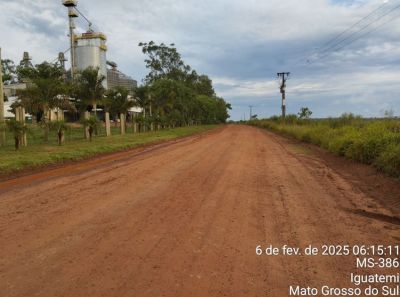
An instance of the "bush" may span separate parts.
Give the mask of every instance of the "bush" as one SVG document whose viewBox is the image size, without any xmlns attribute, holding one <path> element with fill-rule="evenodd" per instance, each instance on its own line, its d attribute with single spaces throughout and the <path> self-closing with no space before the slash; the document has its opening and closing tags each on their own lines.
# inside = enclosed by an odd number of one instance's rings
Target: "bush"
<svg viewBox="0 0 400 297">
<path fill-rule="evenodd" d="M 367 164 L 372 164 L 383 171 L 393 176 L 400 177 L 400 120 L 367 120 L 352 114 L 343 114 L 340 118 L 332 119 L 307 121 L 298 119 L 296 115 L 289 115 L 286 119 L 285 124 L 283 124 L 280 117 L 273 117 L 267 120 L 261 120 L 250 123 L 256 126 L 273 130 L 287 136 L 293 137 L 304 142 L 312 143 L 320 146 L 337 155 L 343 156 Z"/>
<path fill-rule="evenodd" d="M 374 164 L 376 167 L 389 174 L 398 178 L 400 178 L 400 144 L 389 144 L 391 145 L 387 146 L 377 159 Z"/>
</svg>

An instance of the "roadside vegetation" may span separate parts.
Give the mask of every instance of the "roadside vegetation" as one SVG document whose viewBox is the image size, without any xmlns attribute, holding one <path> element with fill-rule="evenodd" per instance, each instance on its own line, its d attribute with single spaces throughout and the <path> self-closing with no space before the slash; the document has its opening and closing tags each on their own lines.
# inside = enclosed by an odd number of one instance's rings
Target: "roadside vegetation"
<svg viewBox="0 0 400 297">
<path fill-rule="evenodd" d="M 284 124 L 281 117 L 275 116 L 268 119 L 250 121 L 249 124 L 255 126 L 272 130 L 284 135 L 292 137 L 302 141 L 320 146 L 337 155 L 346 157 L 353 160 L 372 165 L 384 172 L 395 177 L 400 178 L 400 120 L 395 118 L 375 119 L 367 119 L 351 114 L 344 114 L 338 118 L 333 118 L 313 120 L 309 118 L 311 114 L 308 109 L 300 111 L 299 115 L 291 115 L 287 116 Z"/>
<path fill-rule="evenodd" d="M 144 61 L 149 72 L 144 79 L 142 85 L 134 89 L 127 89 L 121 86 L 110 89 L 105 89 L 104 85 L 106 78 L 97 68 L 90 67 L 76 74 L 76 80 L 68 79 L 69 74 L 61 65 L 45 62 L 35 65 L 25 65 L 15 66 L 11 60 L 2 60 L 2 67 L 5 73 L 3 80 L 5 84 L 24 83 L 28 86 L 17 91 L 17 100 L 13 103 L 11 112 L 15 113 L 15 108 L 23 108 L 26 113 L 32 116 L 33 122 L 39 124 L 43 129 L 44 138 L 46 142 L 51 126 L 50 122 L 55 120 L 54 114 L 68 113 L 70 119 L 83 123 L 92 116 L 99 120 L 103 120 L 99 113 L 109 112 L 111 120 L 119 121 L 121 115 L 133 122 L 137 123 L 143 131 L 157 127 L 183 127 L 181 126 L 225 123 L 229 116 L 230 104 L 216 94 L 213 87 L 212 81 L 207 75 L 199 74 L 182 60 L 181 56 L 173 44 L 168 45 L 151 42 L 138 44 L 146 57 Z M 138 107 L 142 112 L 130 113 L 131 107 Z M 63 115 L 59 119 L 55 116 L 56 120 L 64 120 Z"/>
<path fill-rule="evenodd" d="M 22 64 L 17 66 L 10 60 L 2 60 L 1 64 L 4 73 L 3 82 L 8 85 L 23 83 L 26 87 L 16 89 L 10 111 L 15 116 L 7 119 L 5 123 L 0 123 L 0 129 L 6 129 L 6 143 L 0 143 L 0 174 L 36 166 L 71 160 L 76 160 L 97 154 L 125 149 L 146 143 L 189 135 L 209 129 L 227 121 L 230 104 L 216 95 L 211 80 L 207 75 L 199 74 L 183 61 L 174 45 L 157 44 L 152 41 L 138 44 L 146 57 L 145 64 L 149 72 L 141 86 L 131 89 L 119 86 L 109 89 L 105 88 L 106 77 L 100 73 L 99 68 L 90 67 L 76 73 L 76 79 L 72 80 L 68 72 L 62 65 L 45 62 L 35 65 Z"/>
<path fill-rule="evenodd" d="M 81 160 L 98 154 L 124 150 L 136 147 L 140 145 L 159 142 L 203 132 L 216 127 L 215 125 L 208 125 L 184 127 L 137 134 L 129 133 L 122 135 L 118 135 L 119 128 L 113 127 L 115 134 L 106 138 L 104 127 L 100 127 L 98 136 L 93 138 L 92 143 L 82 138 L 82 128 L 78 127 L 70 126 L 66 129 L 62 128 L 65 133 L 66 143 L 60 147 L 59 142 L 59 135 L 60 127 L 65 125 L 62 123 L 54 129 L 51 129 L 47 143 L 43 143 L 43 134 L 41 128 L 32 126 L 27 136 L 29 145 L 28 147 L 20 147 L 16 152 L 14 148 L 15 136 L 21 135 L 20 128 L 16 129 L 15 134 L 7 133 L 7 146 L 0 148 L 0 175 L 6 174 L 18 171 L 22 169 L 31 168 L 40 166 L 60 163 L 73 160 Z"/>
</svg>

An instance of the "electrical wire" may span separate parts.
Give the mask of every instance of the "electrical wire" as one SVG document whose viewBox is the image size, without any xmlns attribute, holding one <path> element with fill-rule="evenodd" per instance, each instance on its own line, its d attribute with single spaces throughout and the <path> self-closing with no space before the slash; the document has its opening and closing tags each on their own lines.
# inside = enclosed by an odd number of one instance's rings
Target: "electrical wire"
<svg viewBox="0 0 400 297">
<path fill-rule="evenodd" d="M 361 19 L 348 28 L 337 35 L 325 43 L 320 47 L 322 49 L 326 47 L 326 46 L 330 44 L 334 41 L 338 39 L 345 34 L 350 31 L 355 27 L 363 22 L 363 21 L 368 19 L 377 12 L 386 6 L 388 2 L 385 2 L 366 16 Z"/>
<path fill-rule="evenodd" d="M 320 52 L 320 54 L 323 54 L 331 50 L 335 50 L 336 47 L 346 41 L 350 39 L 359 33 L 364 31 L 372 25 L 376 23 L 386 16 L 390 14 L 396 10 L 400 8 L 400 5 L 398 5 L 388 11 L 382 15 L 381 15 L 376 19 L 373 21 L 368 23 L 357 31 L 355 32 L 354 32 L 335 44 Z"/>
<path fill-rule="evenodd" d="M 365 36 L 377 30 L 386 24 L 396 19 L 400 15 L 395 15 L 395 17 L 391 18 L 368 31 L 363 34 L 356 36 L 358 34 L 364 31 L 372 25 L 375 24 L 398 9 L 400 8 L 400 5 L 397 5 L 379 16 L 378 18 L 368 23 L 363 27 L 331 46 L 320 52 L 313 53 L 316 55 L 321 55 L 316 58 L 317 61 L 329 55 L 333 51 L 338 51 L 360 39 Z M 306 63 L 311 65 L 314 61 L 307 59 Z M 344 41 L 348 41 L 347 43 L 343 44 Z"/>
<path fill-rule="evenodd" d="M 387 1 L 381 5 L 352 25 L 348 28 L 329 40 L 322 45 L 317 48 L 316 48 L 310 52 L 306 57 L 306 64 L 310 64 L 309 60 L 312 59 L 310 58 L 319 52 L 324 52 L 328 50 L 328 49 L 332 47 L 331 43 L 335 41 L 349 32 L 358 25 L 362 23 L 381 10 L 386 6 L 389 1 Z M 351 36 L 359 32 L 360 31 L 356 31 L 351 34 Z M 304 61 L 302 57 L 298 62 Z M 343 39 L 339 42 L 342 43 Z M 345 39 L 347 38 L 346 36 Z"/>
<path fill-rule="evenodd" d="M 335 50 L 335 51 L 339 51 L 340 50 L 346 46 L 350 45 L 351 44 L 365 36 L 376 31 L 383 26 L 389 23 L 399 17 L 400 17 L 400 13 L 399 15 L 395 15 L 394 17 L 389 19 L 385 22 L 382 23 L 376 27 L 371 30 L 368 31 L 360 36 L 359 36 L 351 41 L 351 42 L 336 49 Z"/>
</svg>

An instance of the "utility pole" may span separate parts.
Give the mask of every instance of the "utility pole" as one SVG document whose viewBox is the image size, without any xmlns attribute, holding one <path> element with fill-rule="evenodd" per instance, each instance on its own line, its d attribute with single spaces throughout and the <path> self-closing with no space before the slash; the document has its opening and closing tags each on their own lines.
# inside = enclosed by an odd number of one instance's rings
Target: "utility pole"
<svg viewBox="0 0 400 297">
<path fill-rule="evenodd" d="M 250 111 L 250 115 L 249 120 L 253 119 L 252 118 L 252 110 L 253 106 L 251 104 L 249 107 Z"/>
<path fill-rule="evenodd" d="M 0 50 L 0 146 L 4 146 L 5 144 L 6 139 L 5 138 L 5 124 L 4 105 L 4 97 L 3 82 L 2 77 L 3 77 L 2 73 L 1 54 L 1 47 Z"/>
<path fill-rule="evenodd" d="M 285 94 L 286 86 L 286 81 L 290 74 L 290 72 L 280 72 L 282 73 L 277 73 L 278 78 L 282 78 L 281 84 L 280 87 L 280 92 L 282 95 L 282 108 L 281 106 L 282 112 L 282 117 L 284 121 L 286 114 L 286 92 Z"/>
</svg>

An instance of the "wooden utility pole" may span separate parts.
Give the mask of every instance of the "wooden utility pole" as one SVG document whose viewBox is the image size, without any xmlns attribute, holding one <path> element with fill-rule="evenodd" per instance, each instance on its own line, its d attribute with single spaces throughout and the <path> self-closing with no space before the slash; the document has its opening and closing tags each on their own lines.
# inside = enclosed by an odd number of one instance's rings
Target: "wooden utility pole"
<svg viewBox="0 0 400 297">
<path fill-rule="evenodd" d="M 282 73 L 277 73 L 278 77 L 278 78 L 282 78 L 281 84 L 280 87 L 280 91 L 282 95 L 282 107 L 281 105 L 282 113 L 282 118 L 285 119 L 286 113 L 286 96 L 285 92 L 286 86 L 286 81 L 290 74 L 290 72 L 280 72 Z"/>
<path fill-rule="evenodd" d="M 5 123 L 4 104 L 4 93 L 3 86 L 2 73 L 1 54 L 1 47 L 0 49 L 0 146 L 4 146 L 6 141 L 5 128 Z"/>
</svg>

